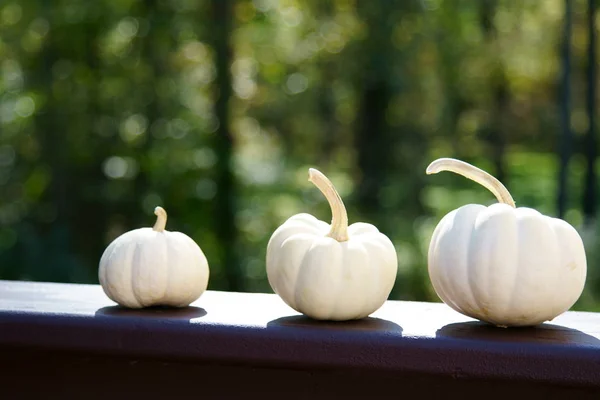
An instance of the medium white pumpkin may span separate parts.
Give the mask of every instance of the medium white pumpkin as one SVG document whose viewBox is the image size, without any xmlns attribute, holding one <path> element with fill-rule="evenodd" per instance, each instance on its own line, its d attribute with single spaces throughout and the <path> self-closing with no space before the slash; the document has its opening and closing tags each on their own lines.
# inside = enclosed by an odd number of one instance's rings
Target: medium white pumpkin
<svg viewBox="0 0 600 400">
<path fill-rule="evenodd" d="M 477 204 L 468 204 L 450 212 L 439 222 L 432 235 L 428 256 L 428 271 L 434 290 L 443 302 L 464 315 L 502 327 L 517 326 L 534 326 L 553 319 L 573 306 L 583 291 L 587 269 L 586 256 L 582 239 L 576 230 L 564 220 L 543 215 L 534 209 L 523 207 L 517 208 L 508 190 L 496 179 L 482 170 L 459 160 L 443 158 L 431 163 L 427 169 L 427 174 L 450 171 L 460 174 L 488 188 L 500 202 L 487 207 Z"/>
<path fill-rule="evenodd" d="M 392 242 L 373 225 L 360 222 L 348 226 L 347 214 L 342 200 L 332 184 L 321 172 L 311 168 L 309 172 L 309 180 L 317 186 L 328 200 L 332 211 L 331 226 L 309 214 L 303 213 L 292 216 L 273 233 L 267 245 L 266 268 L 269 283 L 272 288 L 291 308 L 313 319 L 338 321 L 364 318 L 380 308 L 387 299 L 395 282 L 397 271 L 397 255 Z"/>
<path fill-rule="evenodd" d="M 122 306 L 130 308 L 139 308 L 155 306 L 185 307 L 200 297 L 207 288 L 209 276 L 209 268 L 207 260 L 199 246 L 188 236 L 179 232 L 172 232 L 165 230 L 167 215 L 163 208 L 156 207 L 157 220 L 153 228 L 140 228 L 125 233 L 115 239 L 105 250 L 101 258 L 99 268 L 99 281 L 104 291 L 109 298 Z"/>
</svg>

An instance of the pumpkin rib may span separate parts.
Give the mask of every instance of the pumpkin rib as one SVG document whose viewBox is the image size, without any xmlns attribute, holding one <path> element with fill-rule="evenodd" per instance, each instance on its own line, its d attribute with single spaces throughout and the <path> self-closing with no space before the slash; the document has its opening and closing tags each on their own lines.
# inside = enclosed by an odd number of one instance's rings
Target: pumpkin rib
<svg viewBox="0 0 600 400">
<path fill-rule="evenodd" d="M 448 304 L 458 312 L 463 312 L 461 305 L 453 300 L 454 298 L 452 289 L 454 289 L 450 282 L 455 278 L 450 276 L 448 270 L 451 268 L 440 267 L 438 259 L 442 256 L 437 248 L 440 241 L 447 235 L 450 229 L 448 226 L 448 220 L 444 225 L 442 225 L 438 234 L 435 249 L 435 261 L 436 259 L 435 267 L 439 289 L 442 294 L 438 294 L 446 304 Z M 454 219 L 458 213 L 454 213 L 453 223 L 454 223 Z M 456 267 L 452 266 L 453 270 Z"/>
<path fill-rule="evenodd" d="M 378 309 L 384 304 L 387 299 L 395 281 L 395 277 L 388 292 L 387 287 L 382 287 L 385 283 L 382 279 L 382 273 L 388 271 L 381 271 L 388 268 L 386 264 L 392 260 L 386 260 L 387 250 L 382 242 L 386 237 L 378 232 L 364 233 L 362 244 L 365 249 L 369 265 L 371 280 L 371 289 L 365 305 L 363 305 L 363 311 L 356 318 L 364 317 L 365 310 Z M 397 275 L 397 258 L 394 269 Z M 383 294 L 388 293 L 384 297 L 379 293 Z M 381 268 L 376 268 L 378 264 Z M 389 281 L 387 286 L 390 286 Z"/>
<path fill-rule="evenodd" d="M 189 296 L 185 299 L 185 303 L 188 305 L 192 303 L 206 290 L 208 281 L 208 275 L 205 279 L 203 271 L 201 271 L 201 264 L 206 263 L 208 266 L 208 261 L 205 256 L 200 247 L 190 238 L 184 242 L 188 245 L 188 251 L 192 254 L 198 252 L 200 256 L 197 264 L 190 263 L 190 268 L 193 268 L 194 270 L 198 270 L 198 280 L 206 280 L 206 285 L 202 281 L 203 290 L 198 294 L 196 290 L 191 290 Z M 209 270 L 207 269 L 207 274 L 209 274 Z"/>
<path fill-rule="evenodd" d="M 467 287 L 470 291 L 471 294 L 474 301 L 474 306 L 476 307 L 475 314 L 482 314 L 482 309 L 484 308 L 477 293 L 474 289 L 474 285 L 473 280 L 469 278 L 474 274 L 473 271 L 477 266 L 477 262 L 471 260 L 472 254 L 480 249 L 475 247 L 474 243 L 474 239 L 478 233 L 474 230 L 483 211 L 478 215 L 473 222 L 473 228 L 468 242 L 467 259 L 467 268 L 468 272 Z"/>
<path fill-rule="evenodd" d="M 164 240 L 162 241 L 164 244 L 164 256 L 165 264 L 164 266 L 167 270 L 167 279 L 162 299 L 159 301 L 166 304 L 163 305 L 170 305 L 171 302 L 172 290 L 171 286 L 172 282 L 171 276 L 173 273 L 173 269 L 172 265 L 169 261 L 170 237 L 167 232 L 163 232 Z"/>
<path fill-rule="evenodd" d="M 514 223 L 516 224 L 515 235 L 515 245 L 517 250 L 515 255 L 515 259 L 512 264 L 514 269 L 514 278 L 512 282 L 508 304 L 506 307 L 505 314 L 511 314 L 513 309 L 520 279 L 519 278 L 520 270 L 521 270 L 519 261 L 520 259 L 520 254 L 522 246 L 520 246 L 520 237 L 521 237 L 519 228 L 518 224 L 519 224 L 515 214 L 514 216 Z"/>
<path fill-rule="evenodd" d="M 108 270 L 107 265 L 113 255 L 116 242 L 113 241 L 105 251 L 101 259 L 101 264 L 99 270 L 99 281 L 106 295 L 112 300 L 116 302 L 112 293 L 111 286 L 109 283 L 108 274 Z"/>
<path fill-rule="evenodd" d="M 137 294 L 136 286 L 135 281 L 136 283 L 136 278 L 135 273 L 136 275 L 137 267 L 141 264 L 137 261 L 134 265 L 134 261 L 139 250 L 139 240 L 140 239 L 136 238 L 134 249 L 131 253 L 131 259 L 127 263 L 130 273 L 130 282 L 132 297 L 137 304 L 135 306 L 140 308 L 145 306 Z"/>
<path fill-rule="evenodd" d="M 562 245 L 560 240 L 559 235 L 555 228 L 550 219 L 546 217 L 545 220 L 547 226 L 549 230 L 553 233 L 555 245 L 558 250 L 558 257 L 557 264 L 555 268 L 555 281 L 554 286 L 556 289 L 554 293 L 558 292 L 562 283 L 561 275 L 562 275 L 561 267 L 562 255 Z M 563 310 L 564 306 L 557 298 L 551 297 L 551 298 L 555 303 L 551 314 L 558 314 L 567 310 Z"/>
</svg>

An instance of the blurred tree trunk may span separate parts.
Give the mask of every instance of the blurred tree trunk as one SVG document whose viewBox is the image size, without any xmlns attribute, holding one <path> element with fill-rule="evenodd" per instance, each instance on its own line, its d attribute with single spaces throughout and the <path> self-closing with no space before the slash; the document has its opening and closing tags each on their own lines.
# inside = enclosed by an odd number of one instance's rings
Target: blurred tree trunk
<svg viewBox="0 0 600 400">
<path fill-rule="evenodd" d="M 389 144 L 386 138 L 386 132 L 385 111 L 390 101 L 390 89 L 384 81 L 378 80 L 365 85 L 361 98 L 361 108 L 359 115 L 361 120 L 356 137 L 356 145 L 358 152 L 358 165 L 362 174 L 358 191 L 358 201 L 362 210 L 372 219 L 380 208 L 380 195 L 388 164 Z"/>
<path fill-rule="evenodd" d="M 318 163 L 324 167 L 331 161 L 331 156 L 335 152 L 338 126 L 335 114 L 336 108 L 333 84 L 338 75 L 336 58 L 326 55 L 317 61 L 317 65 L 319 69 L 321 77 L 320 79 L 321 83 L 318 89 L 320 93 L 318 97 L 318 108 L 322 125 L 324 129 L 321 135 L 322 139 L 321 150 L 318 159 Z M 328 20 L 332 18 L 333 14 L 333 4 L 326 2 L 316 2 L 316 11 L 317 15 Z"/>
<path fill-rule="evenodd" d="M 169 38 L 168 32 L 163 31 L 163 27 L 168 25 L 169 17 L 164 15 L 164 10 L 161 10 L 157 0 L 147 0 L 139 4 L 142 6 L 142 17 L 147 20 L 149 28 L 147 35 L 142 40 L 142 47 L 141 51 L 143 59 L 148 63 L 152 72 L 152 81 L 156 84 L 165 72 L 164 63 L 166 59 L 166 55 L 162 53 L 162 49 L 161 42 L 165 37 Z M 158 95 L 154 91 L 150 100 L 145 107 L 144 113 L 148 122 L 148 127 L 141 146 L 138 158 L 139 166 L 138 173 L 135 178 L 134 183 L 134 196 L 132 207 L 135 212 L 128 217 L 133 218 L 135 226 L 142 225 L 141 217 L 146 220 L 145 213 L 141 213 L 140 201 L 145 196 L 149 189 L 148 171 L 145 164 L 153 145 L 153 136 L 151 133 L 152 124 L 163 115 L 158 100 Z M 146 212 L 149 210 L 142 210 Z"/>
<path fill-rule="evenodd" d="M 566 212 L 568 200 L 567 195 L 568 190 L 567 183 L 568 167 L 572 149 L 572 137 L 570 125 L 571 101 L 570 90 L 571 68 L 571 46 L 572 24 L 572 4 L 571 0 L 565 0 L 564 28 L 563 32 L 562 49 L 562 70 L 560 94 L 560 110 L 562 126 L 562 132 L 560 137 L 558 150 L 560 163 L 559 169 L 557 203 L 558 217 L 563 218 Z"/>
<path fill-rule="evenodd" d="M 232 162 L 234 146 L 234 139 L 230 129 L 230 118 L 229 105 L 232 94 L 232 79 L 230 70 L 232 62 L 232 51 L 229 41 L 232 30 L 233 14 L 232 10 L 233 0 L 212 0 L 212 20 L 214 24 L 212 33 L 213 47 L 215 54 L 215 64 L 217 72 L 216 85 L 217 98 L 215 104 L 215 111 L 219 126 L 215 136 L 214 147 L 218 160 L 215 166 L 217 191 L 214 201 L 215 206 L 214 227 L 221 250 L 221 261 L 225 274 L 229 291 L 242 291 L 244 279 L 235 249 L 235 245 L 237 241 L 237 231 L 235 223 L 235 181 L 232 169 Z"/>
<path fill-rule="evenodd" d="M 595 27 L 596 9 L 596 0 L 588 0 L 587 24 L 588 32 L 587 69 L 587 82 L 586 105 L 589 123 L 585 138 L 584 154 L 586 159 L 586 170 L 584 186 L 583 205 L 583 209 L 586 225 L 591 226 L 594 222 L 596 217 L 597 203 L 597 179 L 595 169 L 595 165 L 597 158 L 596 121 L 595 115 L 596 111 L 597 60 L 596 53 L 596 31 Z"/>
<path fill-rule="evenodd" d="M 357 206 L 366 221 L 373 223 L 385 234 L 402 238 L 406 245 L 418 252 L 419 242 L 413 227 L 414 215 L 423 215 L 424 209 L 421 201 L 425 166 L 423 162 L 427 152 L 427 142 L 418 123 L 410 118 L 395 124 L 390 123 L 396 110 L 389 110 L 395 96 L 409 96 L 414 87 L 415 72 L 408 66 L 412 61 L 414 42 L 404 45 L 393 44 L 394 31 L 399 19 L 405 17 L 409 20 L 421 11 L 414 3 L 398 1 L 357 2 L 359 14 L 365 23 L 368 36 L 361 46 L 359 54 L 362 68 L 358 93 L 360 93 L 355 144 L 358 165 L 362 175 L 356 191 Z M 415 262 L 409 270 L 398 274 L 399 281 L 389 298 L 420 299 L 426 298 L 427 288 L 426 268 L 419 262 Z"/>
<path fill-rule="evenodd" d="M 44 105 L 35 114 L 35 130 L 40 142 L 39 165 L 46 167 L 50 174 L 50 183 L 37 208 L 38 214 L 34 216 L 34 227 L 31 232 L 24 240 L 32 245 L 30 249 L 24 249 L 28 272 L 31 279 L 46 281 L 70 281 L 69 266 L 61 262 L 61 256 L 70 252 L 70 241 L 68 236 L 70 231 L 70 220 L 75 214 L 77 203 L 74 196 L 69 196 L 69 184 L 70 176 L 66 164 L 69 152 L 68 128 L 62 124 L 69 119 L 67 113 L 68 107 L 62 107 L 54 92 L 53 67 L 58 59 L 57 48 L 59 42 L 58 35 L 58 28 L 51 26 L 40 52 L 41 62 L 35 64 L 31 82 L 35 89 L 45 97 Z M 51 6 L 43 2 L 43 15 L 50 20 Z"/>
<path fill-rule="evenodd" d="M 495 177 L 505 184 L 507 179 L 504 163 L 506 149 L 505 126 L 506 116 L 509 100 L 509 94 L 506 76 L 504 70 L 500 70 L 496 76 L 493 88 L 493 95 L 494 101 L 493 110 L 494 114 L 493 123 L 490 133 L 490 141 L 492 145 L 492 156 L 495 172 Z"/>
<path fill-rule="evenodd" d="M 86 134 L 93 150 L 93 160 L 85 166 L 79 179 L 94 185 L 88 195 L 83 195 L 81 199 L 81 206 L 86 218 L 75 218 L 73 232 L 86 232 L 85 238 L 81 235 L 75 236 L 78 251 L 82 256 L 93 255 L 99 260 L 107 244 L 104 236 L 108 228 L 108 222 L 109 206 L 103 197 L 101 191 L 102 183 L 106 178 L 102 169 L 102 164 L 106 155 L 110 153 L 112 142 L 94 132 L 93 121 L 98 121 L 102 108 L 99 99 L 99 85 L 101 81 L 101 66 L 98 53 L 98 44 L 101 28 L 106 23 L 105 10 L 101 1 L 88 6 L 88 17 L 81 28 L 85 35 L 84 45 L 79 50 L 83 55 L 90 76 L 87 88 L 87 111 L 81 115 L 88 121 L 84 126 L 88 127 Z M 90 267 L 91 280 L 94 284 L 98 282 L 97 263 L 93 263 Z"/>
<path fill-rule="evenodd" d="M 448 134 L 452 151 L 452 157 L 464 159 L 465 157 L 460 145 L 460 136 L 458 126 L 461 116 L 469 107 L 469 99 L 465 96 L 461 86 L 461 64 L 463 55 L 461 39 L 462 26 L 460 20 L 461 4 L 457 2 L 446 1 L 440 3 L 443 12 L 439 13 L 435 34 L 437 49 L 440 59 L 439 66 L 444 96 L 444 102 L 442 122 L 443 131 Z"/>
<path fill-rule="evenodd" d="M 50 225 L 61 226 L 66 225 L 70 208 L 68 203 L 67 186 L 68 177 L 66 172 L 67 148 L 68 143 L 60 129 L 58 121 L 63 120 L 61 112 L 53 93 L 53 81 L 52 68 L 57 60 L 54 43 L 56 34 L 51 28 L 44 43 L 41 53 L 42 62 L 37 64 L 39 68 L 33 76 L 38 77 L 37 84 L 37 89 L 47 97 L 44 106 L 36 115 L 36 130 L 41 138 L 40 155 L 42 162 L 47 164 L 51 172 L 51 179 L 48 192 L 50 196 L 46 201 L 53 205 L 55 217 Z M 46 15 L 51 13 L 49 5 L 43 4 Z"/>
<path fill-rule="evenodd" d="M 495 177 L 506 184 L 506 176 L 504 164 L 504 160 L 506 147 L 506 140 L 505 136 L 506 130 L 505 123 L 506 119 L 506 113 L 509 102 L 509 92 L 505 70 L 499 57 L 499 50 L 497 44 L 497 31 L 493 21 L 497 6 L 497 0 L 484 0 L 480 2 L 480 22 L 486 38 L 486 45 L 490 48 L 495 49 L 492 53 L 494 58 L 494 66 L 490 76 L 490 84 L 493 94 L 492 117 L 487 128 L 487 139 L 491 146 L 491 150 Z"/>
<path fill-rule="evenodd" d="M 358 127 L 356 132 L 355 145 L 357 150 L 358 166 L 361 172 L 361 176 L 357 193 L 357 200 L 360 210 L 376 223 L 380 223 L 379 218 L 381 189 L 390 166 L 390 154 L 392 147 L 388 137 L 389 130 L 386 120 L 386 111 L 390 102 L 392 94 L 390 86 L 390 74 L 391 55 L 395 53 L 391 40 L 393 26 L 389 21 L 394 2 L 370 2 L 359 6 L 368 28 L 368 36 L 362 48 L 363 56 L 363 76 L 359 77 L 362 84 L 358 114 Z"/>
<path fill-rule="evenodd" d="M 319 89 L 321 93 L 319 97 L 319 109 L 320 115 L 324 129 L 322 133 L 322 142 L 321 151 L 319 159 L 319 164 L 325 166 L 331 161 L 331 157 L 336 149 L 336 142 L 338 126 L 335 114 L 335 99 L 333 91 L 333 82 L 335 78 L 336 63 L 324 61 L 319 64 L 323 79 L 323 83 Z"/>
<path fill-rule="evenodd" d="M 140 17 L 148 22 L 149 29 L 147 34 L 141 40 L 140 48 L 142 59 L 149 65 L 153 77 L 147 83 L 157 84 L 162 77 L 168 73 L 166 65 L 168 58 L 168 49 L 176 46 L 169 32 L 169 22 L 172 18 L 172 14 L 168 14 L 164 8 L 169 7 L 154 0 L 147 0 L 140 3 Z M 133 183 L 133 194 L 129 200 L 129 212 L 125 213 L 128 220 L 127 225 L 134 227 L 148 224 L 147 212 L 152 210 L 142 210 L 141 201 L 151 189 L 151 183 L 149 177 L 150 173 L 147 160 L 149 159 L 154 140 L 151 130 L 152 124 L 159 118 L 166 116 L 159 101 L 159 96 L 156 92 L 155 86 L 145 89 L 152 92 L 144 108 L 137 112 L 143 112 L 148 121 L 147 130 L 143 138 L 143 142 L 137 150 L 137 160 L 139 164 L 138 172 Z M 165 45 L 163 41 L 169 41 Z M 161 206 L 169 207 L 163 204 Z"/>
</svg>

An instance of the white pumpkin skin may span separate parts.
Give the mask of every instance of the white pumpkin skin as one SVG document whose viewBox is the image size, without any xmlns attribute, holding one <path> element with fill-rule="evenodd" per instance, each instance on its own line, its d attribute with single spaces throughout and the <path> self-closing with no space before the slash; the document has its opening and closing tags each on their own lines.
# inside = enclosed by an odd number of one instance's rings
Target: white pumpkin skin
<svg viewBox="0 0 600 400">
<path fill-rule="evenodd" d="M 105 250 L 100 260 L 99 273 L 99 281 L 105 293 L 110 299 L 127 308 L 139 308 L 155 306 L 185 307 L 200 297 L 207 288 L 209 277 L 209 268 L 207 260 L 199 246 L 188 236 L 180 232 L 156 231 L 151 228 L 140 228 L 125 233 L 114 240 Z"/>
<path fill-rule="evenodd" d="M 275 230 L 268 243 L 266 261 L 268 281 L 273 289 L 291 308 L 313 319 L 339 321 L 359 319 L 366 317 L 381 307 L 387 299 L 395 282 L 397 271 L 397 255 L 392 242 L 373 225 L 365 223 L 355 223 L 347 227 L 347 240 L 339 241 L 329 236 L 331 225 L 309 214 L 301 213 L 291 217 Z"/>
<path fill-rule="evenodd" d="M 587 267 L 583 242 L 577 231 L 567 221 L 546 216 L 533 209 L 525 207 L 516 208 L 504 203 L 498 203 L 487 207 L 477 204 L 466 205 L 450 212 L 436 226 L 431 239 L 428 256 L 428 271 L 434 290 L 444 303 L 464 315 L 502 327 L 517 326 L 534 326 L 553 319 L 573 306 L 582 293 L 585 283 Z"/>
</svg>

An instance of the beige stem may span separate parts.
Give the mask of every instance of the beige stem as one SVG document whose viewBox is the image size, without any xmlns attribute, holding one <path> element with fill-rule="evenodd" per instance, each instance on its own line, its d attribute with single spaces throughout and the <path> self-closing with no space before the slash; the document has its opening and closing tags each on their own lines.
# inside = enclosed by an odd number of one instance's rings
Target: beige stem
<svg viewBox="0 0 600 400">
<path fill-rule="evenodd" d="M 155 231 L 160 232 L 164 231 L 166 225 L 167 219 L 167 214 L 165 210 L 161 207 L 157 206 L 154 211 L 154 213 L 157 217 L 156 223 L 154 224 L 153 229 Z"/>
<path fill-rule="evenodd" d="M 435 174 L 442 171 L 450 171 L 461 175 L 476 182 L 485 187 L 495 195 L 499 202 L 507 204 L 513 207 L 516 207 L 513 199 L 506 187 L 501 182 L 491 175 L 484 171 L 466 162 L 451 158 L 441 158 L 432 162 L 427 168 L 426 173 L 428 174 Z"/>
<path fill-rule="evenodd" d="M 323 194 L 326 198 L 331 208 L 332 216 L 331 229 L 327 236 L 331 237 L 339 242 L 343 242 L 348 240 L 348 222 L 347 213 L 343 202 L 337 191 L 331 182 L 326 176 L 316 169 L 310 168 L 309 171 L 309 179 Z"/>
</svg>

